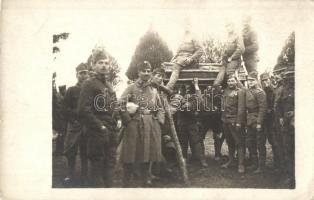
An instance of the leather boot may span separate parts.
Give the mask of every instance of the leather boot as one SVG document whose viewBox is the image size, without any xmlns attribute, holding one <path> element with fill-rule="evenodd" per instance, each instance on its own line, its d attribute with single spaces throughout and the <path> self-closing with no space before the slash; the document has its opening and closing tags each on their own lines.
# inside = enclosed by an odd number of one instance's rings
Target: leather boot
<svg viewBox="0 0 314 200">
<path fill-rule="evenodd" d="M 123 169 L 123 180 L 122 178 L 123 186 L 124 188 L 128 188 L 131 187 L 132 175 L 133 170 L 132 168 L 132 164 L 124 164 Z"/>
<path fill-rule="evenodd" d="M 258 168 L 252 173 L 258 174 L 263 173 L 265 169 L 265 160 L 261 160 L 261 158 L 258 163 Z"/>
<path fill-rule="evenodd" d="M 103 176 L 103 160 L 92 160 L 91 163 L 91 177 L 92 187 L 99 188 L 104 187 Z"/>
<path fill-rule="evenodd" d="M 239 147 L 238 150 L 238 172 L 240 173 L 244 173 L 245 171 L 244 161 L 245 159 L 245 154 L 244 147 Z"/>
<path fill-rule="evenodd" d="M 172 90 L 179 77 L 180 72 L 182 67 L 179 65 L 174 63 L 173 66 L 172 73 L 169 79 L 169 81 L 166 86 L 168 89 Z"/>
<path fill-rule="evenodd" d="M 140 171 L 141 175 L 142 187 L 150 187 L 152 184 L 152 182 L 149 175 L 149 163 L 142 163 L 140 169 L 141 167 Z"/>
<path fill-rule="evenodd" d="M 257 157 L 252 155 L 251 158 L 251 164 L 248 166 L 247 167 L 248 170 L 255 170 L 258 166 L 258 162 Z"/>
</svg>

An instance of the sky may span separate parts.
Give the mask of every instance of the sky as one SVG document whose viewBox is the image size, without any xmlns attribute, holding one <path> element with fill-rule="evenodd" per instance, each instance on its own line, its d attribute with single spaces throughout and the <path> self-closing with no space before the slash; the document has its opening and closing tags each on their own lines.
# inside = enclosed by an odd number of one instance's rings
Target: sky
<svg viewBox="0 0 314 200">
<path fill-rule="evenodd" d="M 194 34 L 200 41 L 210 35 L 210 36 L 225 40 L 226 32 L 224 26 L 226 20 L 232 20 L 236 25 L 237 31 L 241 32 L 241 20 L 244 15 L 251 15 L 253 19 L 252 26 L 258 33 L 260 61 L 258 65 L 258 70 L 260 73 L 272 69 L 283 46 L 285 41 L 290 33 L 294 31 L 295 13 L 276 9 L 264 9 L 254 10 L 225 8 L 225 9 L 208 8 L 204 9 L 113 9 L 91 10 L 60 11 L 54 14 L 55 18 L 49 18 L 51 33 L 56 34 L 69 31 L 70 35 L 67 40 L 57 43 L 61 51 L 52 62 L 54 70 L 57 72 L 57 85 L 61 85 L 66 84 L 68 87 L 76 83 L 75 68 L 80 62 L 85 62 L 90 54 L 93 47 L 98 43 L 103 44 L 106 48 L 117 60 L 121 68 L 121 75 L 122 81 L 118 87 L 118 94 L 126 83 L 125 73 L 131 60 L 133 54 L 140 39 L 150 27 L 159 33 L 161 37 L 167 44 L 170 49 L 175 52 L 179 44 L 183 34 L 184 22 L 186 18 L 190 19 Z"/>
</svg>

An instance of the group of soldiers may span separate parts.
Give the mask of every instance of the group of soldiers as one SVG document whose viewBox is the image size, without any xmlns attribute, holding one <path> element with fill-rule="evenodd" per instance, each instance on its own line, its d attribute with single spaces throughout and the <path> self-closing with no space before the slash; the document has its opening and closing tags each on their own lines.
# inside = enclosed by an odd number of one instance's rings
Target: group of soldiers
<svg viewBox="0 0 314 200">
<path fill-rule="evenodd" d="M 221 147 L 225 137 L 228 145 L 228 161 L 220 167 L 229 168 L 237 164 L 238 172 L 243 173 L 248 170 L 252 170 L 256 174 L 265 172 L 266 158 L 266 138 L 272 146 L 274 169 L 284 172 L 287 183 L 294 186 L 294 70 L 288 68 L 282 73 L 271 77 L 268 73 L 262 73 L 259 80 L 256 68 L 258 60 L 257 53 L 258 48 L 256 34 L 249 26 L 250 17 L 244 21 L 243 37 L 237 36 L 231 24 L 227 24 L 229 39 L 223 58 L 223 65 L 212 88 L 210 84 L 203 92 L 199 87 L 197 77 L 191 85 L 186 85 L 183 90 L 175 88 L 176 83 L 181 69 L 196 63 L 201 55 L 201 51 L 197 48 L 196 41 L 187 39 L 183 42 L 172 61 L 174 68 L 167 85 L 163 85 L 166 70 L 159 68 L 153 69 L 149 62 L 145 61 L 138 66 L 138 79 L 127 87 L 120 98 L 118 99 L 111 83 L 109 70 L 110 66 L 109 57 L 105 51 L 95 51 L 91 57 L 92 71 L 82 62 L 76 69 L 77 84 L 67 89 L 65 93 L 63 102 L 65 119 L 67 123 L 64 146 L 64 154 L 67 158 L 68 168 L 67 176 L 64 180 L 66 184 L 72 183 L 75 171 L 75 160 L 77 152 L 80 151 L 81 169 L 81 178 L 83 182 L 88 181 L 90 187 L 113 187 L 114 172 L 117 160 L 122 164 L 123 172 L 123 187 L 134 187 L 134 179 L 138 178 L 142 187 L 151 186 L 154 176 L 161 175 L 161 171 L 169 173 L 178 167 L 178 157 L 183 156 L 184 160 L 188 160 L 188 148 L 190 147 L 193 159 L 197 161 L 201 167 L 207 168 L 208 164 L 205 157 L 205 148 L 204 141 L 207 130 L 211 128 L 214 133 L 215 159 L 219 160 L 221 156 Z M 218 102 L 210 102 L 220 108 L 215 112 L 211 111 L 206 117 L 201 114 L 207 112 L 199 108 L 213 100 L 209 94 L 213 94 L 213 90 L 222 95 Z M 248 87 L 244 86 L 237 78 L 237 71 L 243 60 L 248 73 L 247 81 Z M 174 133 L 178 138 L 180 149 L 175 144 Z M 247 148 L 249 157 L 247 165 L 245 161 Z"/>
</svg>

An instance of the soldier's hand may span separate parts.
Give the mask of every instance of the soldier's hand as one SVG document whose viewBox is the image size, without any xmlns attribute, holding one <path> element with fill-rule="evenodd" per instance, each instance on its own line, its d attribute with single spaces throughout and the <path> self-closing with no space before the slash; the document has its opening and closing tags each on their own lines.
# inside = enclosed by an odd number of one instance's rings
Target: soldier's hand
<svg viewBox="0 0 314 200">
<path fill-rule="evenodd" d="M 262 127 L 261 124 L 257 124 L 256 128 L 258 132 L 260 132 Z"/>
<path fill-rule="evenodd" d="M 226 60 L 229 62 L 233 61 L 232 60 L 232 58 L 230 57 Z"/>
<path fill-rule="evenodd" d="M 168 135 L 164 135 L 163 138 L 164 142 L 168 142 L 171 141 L 171 137 Z"/>
<path fill-rule="evenodd" d="M 122 122 L 123 121 L 119 120 L 117 122 L 117 127 L 119 130 L 122 126 Z"/>
<path fill-rule="evenodd" d="M 107 127 L 103 125 L 101 128 L 101 132 L 103 133 L 104 137 L 105 144 L 106 143 L 110 142 L 109 141 L 109 133 Z"/>
<path fill-rule="evenodd" d="M 284 124 L 284 122 L 283 118 L 280 118 L 279 121 L 281 126 L 285 125 Z"/>
</svg>

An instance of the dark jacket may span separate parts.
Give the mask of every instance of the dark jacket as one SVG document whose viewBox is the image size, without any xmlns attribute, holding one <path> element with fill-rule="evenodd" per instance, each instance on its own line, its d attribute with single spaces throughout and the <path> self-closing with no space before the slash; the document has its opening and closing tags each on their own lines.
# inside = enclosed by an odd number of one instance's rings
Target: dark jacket
<svg viewBox="0 0 314 200">
<path fill-rule="evenodd" d="M 81 86 L 78 82 L 75 86 L 69 87 L 65 94 L 64 99 L 64 114 L 67 121 L 70 122 L 78 121 L 79 119 L 77 111 L 79 98 L 81 89 Z"/>
<path fill-rule="evenodd" d="M 251 125 L 255 123 L 259 124 L 263 124 L 266 115 L 267 109 L 267 104 L 266 95 L 264 91 L 260 88 L 259 87 L 252 89 L 253 88 L 246 89 L 246 101 L 247 121 L 247 125 Z"/>
<path fill-rule="evenodd" d="M 238 89 L 232 90 L 228 88 L 224 91 L 223 96 L 224 109 L 222 111 L 222 121 L 226 123 L 237 123 L 243 125 L 244 125 L 245 121 L 245 91 L 242 89 L 236 88 Z"/>
<path fill-rule="evenodd" d="M 241 55 L 243 54 L 244 50 L 244 46 L 242 37 L 236 33 L 232 33 L 234 34 L 229 34 L 225 49 L 223 56 L 223 60 L 226 62 L 228 58 L 231 58 L 233 60 L 237 60 L 241 59 Z"/>
<path fill-rule="evenodd" d="M 257 52 L 259 48 L 258 41 L 257 33 L 253 30 L 250 28 L 246 29 L 243 29 L 242 33 L 244 45 L 245 46 L 245 50 L 242 56 L 243 56 L 243 60 L 258 59 L 258 55 Z"/>
<path fill-rule="evenodd" d="M 104 125 L 110 130 L 115 130 L 115 121 L 114 117 L 115 113 L 113 107 L 115 101 L 116 103 L 116 95 L 112 88 L 110 84 L 105 84 L 96 78 L 92 78 L 86 81 L 85 81 L 82 87 L 80 94 L 78 106 L 78 113 L 80 117 L 86 128 L 97 131 L 101 131 L 101 127 Z"/>
</svg>

